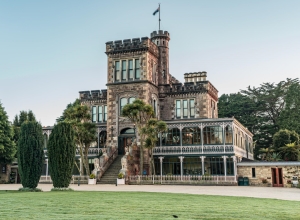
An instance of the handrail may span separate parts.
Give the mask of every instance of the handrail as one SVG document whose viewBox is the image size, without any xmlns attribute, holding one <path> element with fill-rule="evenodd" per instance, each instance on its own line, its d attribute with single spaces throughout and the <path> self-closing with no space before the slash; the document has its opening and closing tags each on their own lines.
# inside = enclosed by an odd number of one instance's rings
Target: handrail
<svg viewBox="0 0 300 220">
<path fill-rule="evenodd" d="M 110 165 L 111 165 L 115 158 L 113 157 L 116 156 L 117 156 L 118 152 L 118 151 L 116 148 L 111 155 L 109 157 L 107 161 L 105 161 L 105 162 L 100 168 L 100 172 L 97 179 L 100 179 L 106 171 Z"/>
</svg>

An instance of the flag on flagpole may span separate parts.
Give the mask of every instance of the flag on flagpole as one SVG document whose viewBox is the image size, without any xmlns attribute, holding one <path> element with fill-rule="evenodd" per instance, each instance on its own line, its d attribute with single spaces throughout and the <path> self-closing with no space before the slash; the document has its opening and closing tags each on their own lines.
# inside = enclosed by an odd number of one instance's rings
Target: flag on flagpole
<svg viewBox="0 0 300 220">
<path fill-rule="evenodd" d="M 159 12 L 160 8 L 159 6 L 154 12 L 153 15 L 155 16 L 156 13 Z"/>
</svg>

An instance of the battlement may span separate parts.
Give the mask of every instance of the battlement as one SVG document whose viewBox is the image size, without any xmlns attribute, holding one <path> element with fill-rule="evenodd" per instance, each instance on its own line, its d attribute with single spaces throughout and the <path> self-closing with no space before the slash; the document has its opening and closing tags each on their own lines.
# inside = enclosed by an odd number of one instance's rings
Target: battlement
<svg viewBox="0 0 300 220">
<path fill-rule="evenodd" d="M 153 31 L 151 34 L 151 38 L 160 37 L 165 37 L 169 39 L 170 37 L 170 35 L 168 31 L 159 30 L 157 33 L 157 31 Z"/>
<path fill-rule="evenodd" d="M 161 85 L 160 88 L 160 93 L 164 93 L 166 94 L 173 95 L 185 93 L 204 93 L 208 91 L 208 81 L 203 81 L 199 82 L 195 82 L 197 83 L 195 85 L 194 82 L 185 82 L 184 84 L 180 83 L 175 83 L 171 86 L 167 84 L 165 85 Z"/>
<path fill-rule="evenodd" d="M 122 40 L 110 41 L 106 43 L 106 51 L 107 53 L 111 52 L 115 52 L 127 50 L 132 50 L 145 49 L 149 46 L 148 41 L 149 38 L 147 37 L 141 37 L 143 38 L 138 38 L 126 39 Z"/>
<path fill-rule="evenodd" d="M 98 90 L 84 91 L 80 91 L 79 94 L 80 94 L 79 96 L 80 100 L 87 99 L 107 99 L 107 91 L 106 89 L 104 90 Z"/>
<path fill-rule="evenodd" d="M 203 71 L 203 72 L 186 73 L 184 75 L 185 83 L 190 82 L 195 82 L 193 83 L 204 81 L 206 81 L 207 76 L 207 72 Z"/>
</svg>

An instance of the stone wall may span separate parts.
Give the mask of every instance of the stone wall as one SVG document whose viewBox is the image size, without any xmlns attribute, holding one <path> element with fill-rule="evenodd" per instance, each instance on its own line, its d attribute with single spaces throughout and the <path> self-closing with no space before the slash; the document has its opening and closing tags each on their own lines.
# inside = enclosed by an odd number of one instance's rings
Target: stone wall
<svg viewBox="0 0 300 220">
<path fill-rule="evenodd" d="M 8 165 L 0 164 L 0 184 L 5 183 L 7 183 L 9 180 L 9 175 L 11 171 L 10 165 Z M 5 170 L 7 172 L 3 173 L 2 171 L 4 166 L 6 167 Z"/>
<path fill-rule="evenodd" d="M 237 172 L 238 176 L 247 177 L 249 178 L 249 185 L 254 186 L 272 186 L 272 181 L 273 183 L 272 177 L 272 173 L 271 168 L 282 168 L 283 183 L 284 187 L 287 187 L 287 181 L 292 179 L 293 176 L 298 176 L 298 179 L 300 179 L 300 166 L 238 166 L 237 168 Z M 255 168 L 255 177 L 252 177 L 252 168 Z M 263 183 L 262 181 L 263 179 L 267 179 L 267 183 Z"/>
</svg>

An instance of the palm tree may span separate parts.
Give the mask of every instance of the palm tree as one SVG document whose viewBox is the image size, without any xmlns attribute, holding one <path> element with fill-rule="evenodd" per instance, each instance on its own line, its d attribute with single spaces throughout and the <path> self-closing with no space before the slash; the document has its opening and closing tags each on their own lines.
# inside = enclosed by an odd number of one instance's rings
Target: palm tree
<svg viewBox="0 0 300 220">
<path fill-rule="evenodd" d="M 279 152 L 283 155 L 284 159 L 288 161 L 298 161 L 299 157 L 300 149 L 300 145 L 295 143 L 291 143 L 289 144 L 288 144 L 284 146 L 279 148 Z"/>
<path fill-rule="evenodd" d="M 142 129 L 142 134 L 143 132 L 146 136 L 145 143 L 145 147 L 149 149 L 151 158 L 152 172 L 153 175 L 155 175 L 155 168 L 153 154 L 153 150 L 156 144 L 159 139 L 158 137 L 160 133 L 164 132 L 167 130 L 167 126 L 165 122 L 155 119 L 150 119 L 147 124 L 147 126 Z"/>
<path fill-rule="evenodd" d="M 274 152 L 274 148 L 273 150 L 270 146 L 269 148 L 262 148 L 259 150 L 260 154 L 262 154 L 263 157 L 262 160 L 268 160 L 270 156 L 270 154 Z"/>
</svg>

